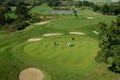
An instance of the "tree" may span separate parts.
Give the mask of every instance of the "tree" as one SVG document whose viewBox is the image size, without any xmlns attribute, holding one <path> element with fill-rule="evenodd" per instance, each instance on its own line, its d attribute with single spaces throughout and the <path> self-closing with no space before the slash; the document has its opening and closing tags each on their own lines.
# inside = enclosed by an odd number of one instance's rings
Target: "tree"
<svg viewBox="0 0 120 80">
<path fill-rule="evenodd" d="M 17 15 L 17 19 L 21 21 L 22 21 L 28 18 L 28 10 L 26 6 L 25 7 L 24 3 L 20 2 L 20 4 L 19 2 L 16 8 L 15 13 Z"/>
<path fill-rule="evenodd" d="M 110 10 L 108 5 L 106 3 L 104 6 L 103 4 L 102 13 L 105 14 L 109 14 Z"/>
<path fill-rule="evenodd" d="M 6 24 L 7 22 L 6 15 L 9 10 L 10 12 L 10 8 L 6 3 L 2 3 L 0 6 L 0 25 L 2 26 Z"/>
<path fill-rule="evenodd" d="M 115 16 L 116 15 L 120 14 L 120 6 L 117 6 L 114 12 Z"/>
<path fill-rule="evenodd" d="M 99 34 L 99 38 L 100 42 L 99 40 L 99 46 L 101 49 L 98 53 L 98 55 L 96 57 L 96 61 L 99 62 L 105 62 L 106 60 L 106 52 L 104 50 L 107 48 L 105 46 L 108 44 L 104 45 L 105 43 L 106 41 L 107 43 L 107 33 L 106 35 L 107 31 L 106 33 L 107 29 L 107 25 L 105 23 L 101 23 L 100 21 L 99 26 L 99 32 L 98 30 Z"/>
<path fill-rule="evenodd" d="M 101 10 L 101 6 L 95 5 L 93 7 L 93 11 L 98 12 L 102 11 Z"/>
<path fill-rule="evenodd" d="M 12 9 L 7 5 L 9 4 L 6 3 L 2 3 L 0 6 L 0 13 L 5 14 Z"/>
<path fill-rule="evenodd" d="M 86 6 L 89 7 L 93 7 L 94 5 L 94 3 L 93 2 L 85 1 L 79 1 L 76 3 L 76 7 Z"/>
<path fill-rule="evenodd" d="M 82 5 L 82 1 L 78 1 L 76 4 L 76 7 L 81 7 Z"/>
<path fill-rule="evenodd" d="M 120 16 L 119 14 L 116 20 L 116 25 L 119 26 L 120 26 Z"/>
<path fill-rule="evenodd" d="M 98 54 L 95 59 L 96 59 L 97 62 L 102 62 L 112 65 L 108 68 L 111 70 L 115 72 L 120 72 L 120 34 L 119 36 L 120 32 L 120 17 L 119 15 L 115 22 L 111 22 L 111 25 L 109 26 L 104 23 L 99 23 L 99 42 L 100 52 L 99 50 Z"/>
<path fill-rule="evenodd" d="M 49 0 L 47 1 L 49 6 L 57 6 L 61 5 L 61 0 Z"/>
<path fill-rule="evenodd" d="M 4 16 L 1 12 L 0 15 L 0 24 L 3 25 L 6 23 L 5 14 Z"/>
<path fill-rule="evenodd" d="M 5 0 L 0 0 L 0 6 L 4 1 Z"/>
</svg>

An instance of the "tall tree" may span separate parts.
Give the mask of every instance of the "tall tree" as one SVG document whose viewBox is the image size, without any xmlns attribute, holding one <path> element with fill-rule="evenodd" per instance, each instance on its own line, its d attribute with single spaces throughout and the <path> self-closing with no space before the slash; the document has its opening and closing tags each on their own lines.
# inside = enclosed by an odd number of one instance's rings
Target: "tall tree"
<svg viewBox="0 0 120 80">
<path fill-rule="evenodd" d="M 49 6 L 57 6 L 61 5 L 61 0 L 47 0 Z"/>
<path fill-rule="evenodd" d="M 5 14 L 4 16 L 1 12 L 0 15 L 0 24 L 3 25 L 6 23 Z"/>
<path fill-rule="evenodd" d="M 95 5 L 93 7 L 93 11 L 98 12 L 102 11 L 101 10 L 101 6 Z"/>
<path fill-rule="evenodd" d="M 3 15 L 4 14 L 11 10 L 7 3 L 2 3 L 0 6 L 0 11 Z"/>
<path fill-rule="evenodd" d="M 2 3 L 0 6 L 0 24 L 2 25 L 6 24 L 7 21 L 6 16 L 7 12 L 10 11 L 10 7 L 5 3 Z"/>
<path fill-rule="evenodd" d="M 26 6 L 25 7 L 24 3 L 20 2 L 20 4 L 19 2 L 16 8 L 15 13 L 17 15 L 17 19 L 21 21 L 27 19 L 28 15 L 28 10 Z"/>
<path fill-rule="evenodd" d="M 96 57 L 96 61 L 99 62 L 104 62 L 111 65 L 109 68 L 111 70 L 115 72 L 120 72 L 120 34 L 119 36 L 120 32 L 120 17 L 119 15 L 115 22 L 111 22 L 111 25 L 109 26 L 104 23 L 100 23 L 99 26 L 99 43 L 100 51 L 99 51 L 97 56 Z"/>
<path fill-rule="evenodd" d="M 103 4 L 102 13 L 105 14 L 109 14 L 110 10 L 109 6 L 106 4 L 104 6 Z"/>
<path fill-rule="evenodd" d="M 114 13 L 116 15 L 120 14 L 120 5 L 118 6 L 116 6 Z"/>
<path fill-rule="evenodd" d="M 78 1 L 76 4 L 76 7 L 81 7 L 82 5 L 82 1 Z"/>
</svg>

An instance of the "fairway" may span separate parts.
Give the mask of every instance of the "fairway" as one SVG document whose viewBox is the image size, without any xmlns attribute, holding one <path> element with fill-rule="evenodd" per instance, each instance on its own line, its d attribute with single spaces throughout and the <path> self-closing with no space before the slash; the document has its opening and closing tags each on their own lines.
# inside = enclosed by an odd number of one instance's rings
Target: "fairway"
<svg viewBox="0 0 120 80">
<path fill-rule="evenodd" d="M 28 66 L 30 67 L 34 67 L 36 64 L 37 68 L 39 64 L 40 68 L 41 69 L 42 69 L 44 74 L 51 75 L 52 77 L 51 73 L 54 72 L 54 78 L 57 78 L 56 74 L 57 75 L 61 76 L 61 72 L 62 72 L 66 73 L 62 75 L 68 75 L 68 72 L 72 72 L 72 74 L 70 73 L 72 75 L 78 74 L 85 73 L 89 71 L 91 71 L 96 67 L 96 63 L 94 59 L 98 50 L 98 42 L 95 40 L 84 35 L 59 35 L 61 36 L 56 36 L 44 37 L 42 40 L 33 42 L 29 42 L 27 41 L 18 45 L 12 49 L 12 53 L 18 53 L 12 55 L 18 59 L 21 59 L 25 61 L 27 60 L 28 62 L 24 64 L 30 65 L 35 65 L 33 66 Z M 70 42 L 72 46 L 68 47 L 68 41 Z M 56 41 L 58 45 L 55 45 L 54 42 Z M 72 38 L 73 36 L 75 40 L 72 40 Z M 65 76 L 64 76 L 60 78 L 63 78 L 63 80 Z M 45 76 L 46 78 L 48 77 L 46 76 Z M 59 72 L 60 69 L 60 74 Z M 72 77 L 71 80 L 73 79 Z M 30 60 L 30 64 L 29 63 Z M 49 72 L 50 70 L 50 74 Z M 73 77 L 75 77 L 74 75 Z M 77 76 L 76 78 L 78 78 Z M 69 77 L 68 78 L 69 80 Z"/>
</svg>

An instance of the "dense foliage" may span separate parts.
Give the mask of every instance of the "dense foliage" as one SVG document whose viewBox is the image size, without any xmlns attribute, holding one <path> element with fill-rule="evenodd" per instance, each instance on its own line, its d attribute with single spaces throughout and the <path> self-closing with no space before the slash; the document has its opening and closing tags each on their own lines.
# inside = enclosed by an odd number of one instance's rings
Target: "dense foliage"
<svg viewBox="0 0 120 80">
<path fill-rule="evenodd" d="M 95 5 L 94 4 L 93 11 L 98 12 L 100 12 L 104 14 L 111 15 L 116 15 L 120 14 L 120 5 L 118 4 L 113 4 L 107 5 L 109 4 L 104 4 L 103 6 Z"/>
<path fill-rule="evenodd" d="M 76 7 L 86 6 L 89 7 L 93 7 L 94 5 L 94 3 L 93 2 L 85 1 L 79 1 L 76 3 Z"/>
<path fill-rule="evenodd" d="M 29 25 L 29 23 L 25 21 L 27 20 L 31 17 L 30 16 L 28 13 L 28 8 L 22 3 L 21 2 L 17 4 L 16 9 L 14 13 L 15 15 L 16 13 L 17 18 L 14 19 L 12 18 L 7 14 L 10 14 L 8 13 L 12 11 L 11 10 L 10 6 L 6 3 L 5 2 L 1 4 L 0 7 L 0 20 L 1 18 L 0 23 L 0 29 L 11 30 L 9 31 L 17 30 L 21 30 L 25 28 L 25 27 Z"/>
<path fill-rule="evenodd" d="M 99 26 L 99 43 L 100 51 L 99 51 L 97 56 L 96 59 L 97 62 L 104 62 L 111 65 L 109 68 L 111 70 L 115 72 L 120 72 L 120 34 L 119 36 L 120 32 L 120 17 L 119 15 L 115 22 L 111 22 L 111 24 L 109 25 L 104 24 L 106 23 L 100 23 Z"/>
<path fill-rule="evenodd" d="M 26 20 L 24 19 L 28 18 L 28 10 L 26 6 L 22 3 L 19 3 L 16 8 L 15 13 L 17 15 L 17 19 L 21 21 Z"/>
<path fill-rule="evenodd" d="M 4 3 L 0 5 L 0 20 L 1 18 L 0 23 L 0 30 L 3 26 L 3 25 L 7 23 L 8 21 L 9 23 L 9 19 L 10 19 L 8 15 L 7 14 L 9 10 L 10 12 L 10 7 L 5 3 Z"/>
<path fill-rule="evenodd" d="M 8 4 L 8 5 L 12 6 L 16 6 L 19 2 L 23 2 L 26 6 L 32 6 L 39 5 L 47 1 L 45 0 L 3 0 L 0 2 L 7 2 Z"/>
<path fill-rule="evenodd" d="M 60 6 L 61 4 L 61 0 L 47 0 L 49 6 Z"/>
</svg>

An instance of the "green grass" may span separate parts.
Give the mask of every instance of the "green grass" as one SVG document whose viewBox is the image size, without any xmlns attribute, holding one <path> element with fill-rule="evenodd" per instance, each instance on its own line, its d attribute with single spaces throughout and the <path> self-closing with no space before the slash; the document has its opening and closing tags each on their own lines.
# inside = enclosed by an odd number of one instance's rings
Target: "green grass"
<svg viewBox="0 0 120 80">
<path fill-rule="evenodd" d="M 16 19 L 18 17 L 13 13 L 8 13 L 8 14 L 11 18 Z"/>
<path fill-rule="evenodd" d="M 48 4 L 42 4 L 42 5 L 34 7 L 34 8 L 30 10 L 30 13 L 39 13 L 37 14 L 42 13 L 43 13 L 44 10 L 49 10 L 53 9 L 48 6 L 46 5 Z"/>
<path fill-rule="evenodd" d="M 16 10 L 16 7 L 11 7 L 11 10 L 14 11 Z"/>
<path fill-rule="evenodd" d="M 14 12 L 15 12 L 16 7 L 11 7 L 11 11 L 7 13 L 7 15 L 14 19 L 17 18 L 17 17 Z"/>
<path fill-rule="evenodd" d="M 92 12 L 91 10 L 84 10 L 79 13 L 79 17 L 72 16 L 67 16 L 52 20 L 48 24 L 42 25 L 37 26 L 33 24 L 29 27 L 22 31 L 10 32 L 12 33 L 8 32 L 0 31 L 0 63 L 1 61 L 0 68 L 0 80 L 18 80 L 18 76 L 20 71 L 23 69 L 30 67 L 34 67 L 38 68 L 42 70 L 44 74 L 44 80 L 112 80 L 112 79 L 116 80 L 120 80 L 119 74 L 116 74 L 107 70 L 107 65 L 103 64 L 100 64 L 100 65 L 95 62 L 94 58 L 96 55 L 98 50 L 98 44 L 97 35 L 92 32 L 92 31 L 96 30 L 98 22 L 100 21 L 104 21 L 109 24 L 111 20 L 112 21 L 116 18 L 113 16 L 106 16 Z M 53 33 L 51 32 L 63 33 L 63 35 L 61 36 L 45 37 L 41 36 L 45 33 Z M 43 40 L 35 42 L 30 42 L 26 41 L 30 38 L 34 38 L 32 37 L 38 37 L 43 38 Z M 87 35 L 73 35 L 67 34 L 71 31 L 76 31 L 83 32 Z M 69 41 L 75 46 L 71 47 L 68 47 L 67 44 L 68 40 Z M 90 20 L 85 18 L 91 16 L 91 13 L 94 18 L 94 19 Z M 60 45 L 55 46 L 53 41 L 57 41 Z M 75 38 L 75 41 L 71 40 L 71 36 Z"/>
<path fill-rule="evenodd" d="M 81 36 L 69 35 L 67 36 L 63 36 L 48 38 L 44 40 L 37 43 L 31 43 L 24 47 L 24 49 L 25 53 L 29 53 L 27 54 L 31 56 L 33 57 L 33 56 L 38 59 L 47 60 L 50 62 L 48 63 L 59 63 L 56 65 L 58 65 L 67 69 L 69 66 L 69 69 L 77 70 L 81 70 L 79 71 L 82 72 L 87 71 L 87 68 L 89 71 L 91 67 L 92 68 L 95 64 L 93 66 L 93 63 L 95 63 L 93 58 L 96 54 L 96 53 L 98 50 L 97 46 L 97 42 L 92 43 L 93 40 L 85 38 L 81 38 Z M 69 41 L 75 46 L 71 47 L 68 47 L 67 44 L 68 40 Z M 56 41 L 60 44 L 57 46 L 54 45 L 54 41 Z M 71 37 L 74 36 L 76 40 L 74 41 L 71 40 Z M 90 48 L 90 50 L 87 50 L 86 52 L 86 48 Z M 88 46 L 84 45 L 86 44 L 90 44 Z M 87 55 L 90 54 L 92 55 Z M 80 44 L 79 42 L 80 40 Z M 91 47 L 92 46 L 94 47 Z M 94 54 L 91 54 L 92 53 Z"/>
</svg>

